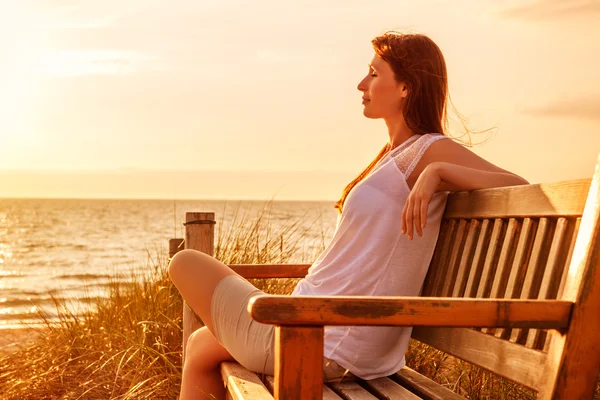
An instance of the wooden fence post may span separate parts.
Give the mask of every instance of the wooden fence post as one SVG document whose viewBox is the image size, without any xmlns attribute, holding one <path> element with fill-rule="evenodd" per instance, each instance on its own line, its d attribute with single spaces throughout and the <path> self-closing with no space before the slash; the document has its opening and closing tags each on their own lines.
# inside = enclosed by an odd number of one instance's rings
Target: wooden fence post
<svg viewBox="0 0 600 400">
<path fill-rule="evenodd" d="M 186 213 L 185 232 L 185 249 L 194 249 L 202 252 L 210 256 L 214 256 L 214 236 L 215 214 L 211 212 L 207 213 L 191 212 Z M 185 362 L 185 355 L 187 342 L 190 334 L 204 325 L 199 318 L 187 304 L 184 304 L 183 317 L 183 362 Z"/>
<path fill-rule="evenodd" d="M 184 248 L 184 239 L 182 238 L 173 238 L 169 240 L 169 260 L 173 258 L 175 254 Z"/>
</svg>

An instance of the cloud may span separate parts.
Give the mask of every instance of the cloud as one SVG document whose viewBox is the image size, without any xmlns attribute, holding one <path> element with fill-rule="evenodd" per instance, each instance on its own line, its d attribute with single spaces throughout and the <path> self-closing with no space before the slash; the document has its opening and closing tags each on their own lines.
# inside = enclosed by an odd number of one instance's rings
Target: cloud
<svg viewBox="0 0 600 400">
<path fill-rule="evenodd" d="M 74 1 L 62 0 L 61 4 L 51 6 L 42 1 L 37 0 L 36 10 L 40 15 L 36 27 L 41 29 L 50 30 L 65 30 L 98 29 L 109 27 L 126 17 L 134 16 L 160 5 L 162 0 L 131 0 L 124 2 L 113 0 L 98 1 L 92 0 L 82 0 Z"/>
<path fill-rule="evenodd" d="M 34 70 L 38 74 L 47 76 L 62 77 L 105 74 L 125 74 L 135 72 L 142 69 L 147 70 L 158 70 L 162 69 L 158 63 L 158 59 L 139 52 L 131 51 L 107 50 L 63 50 L 61 51 L 47 51 L 42 54 Z"/>
<path fill-rule="evenodd" d="M 538 0 L 534 2 L 506 9 L 500 12 L 500 16 L 508 18 L 513 18 L 529 20 L 542 20 L 557 19 L 572 16 L 587 16 L 596 14 L 600 14 L 600 0 Z"/>
<path fill-rule="evenodd" d="M 600 97 L 590 98 L 587 98 L 568 99 L 564 101 L 557 101 L 543 106 L 535 107 L 530 107 L 523 109 L 524 113 L 534 116 L 549 117 L 560 117 L 586 119 L 600 121 Z"/>
</svg>

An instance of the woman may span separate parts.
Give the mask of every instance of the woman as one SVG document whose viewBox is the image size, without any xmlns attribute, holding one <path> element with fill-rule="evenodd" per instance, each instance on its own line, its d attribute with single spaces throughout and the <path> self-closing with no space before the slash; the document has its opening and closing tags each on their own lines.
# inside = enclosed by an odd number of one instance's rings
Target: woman
<svg viewBox="0 0 600 400">
<path fill-rule="evenodd" d="M 336 206 L 340 214 L 333 239 L 295 288 L 293 295 L 332 295 L 415 296 L 419 294 L 433 253 L 448 192 L 527 184 L 526 180 L 488 162 L 446 136 L 448 87 L 445 62 L 441 51 L 433 41 L 424 35 L 389 32 L 372 40 L 374 55 L 367 75 L 359 84 L 366 118 L 383 118 L 388 128 L 389 141 L 365 170 L 346 187 Z M 185 300 L 206 325 L 191 335 L 188 344 L 181 391 L 181 399 L 224 398 L 224 388 L 219 371 L 220 362 L 234 359 L 254 372 L 274 374 L 273 326 L 252 322 L 246 310 L 249 299 L 261 292 L 222 263 L 197 251 L 187 250 L 179 253 L 172 259 L 169 269 L 170 276 Z M 368 379 L 389 375 L 402 368 L 411 330 L 405 327 L 332 327 L 325 329 L 324 380 L 334 380 L 348 374 Z"/>
</svg>

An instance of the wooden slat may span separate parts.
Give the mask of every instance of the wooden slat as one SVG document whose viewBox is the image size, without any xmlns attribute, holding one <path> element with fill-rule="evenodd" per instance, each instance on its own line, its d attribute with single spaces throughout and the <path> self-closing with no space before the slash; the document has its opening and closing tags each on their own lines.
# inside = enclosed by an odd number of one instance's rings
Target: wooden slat
<svg viewBox="0 0 600 400">
<path fill-rule="evenodd" d="M 513 218 L 511 218 L 508 224 L 499 259 L 491 290 L 490 297 L 495 298 L 504 298 L 507 285 L 516 250 L 516 243 L 521 230 L 520 222 Z"/>
<path fill-rule="evenodd" d="M 598 333 L 600 329 L 600 261 L 600 157 L 599 157 L 587 200 L 568 272 L 567 281 L 561 298 L 575 303 L 568 331 L 563 336 L 552 331 L 552 338 L 548 352 L 548 361 L 545 366 L 538 396 L 538 400 L 563 399 L 590 399 L 593 395 L 600 370 L 600 347 L 598 343 Z"/>
<path fill-rule="evenodd" d="M 523 285 L 529 262 L 534 235 L 537 227 L 537 222 L 527 217 L 523 222 L 516 249 L 509 275 L 505 293 L 502 297 L 507 298 L 520 298 L 521 292 Z M 499 328 L 495 335 L 504 339 L 509 339 L 511 335 L 511 329 L 505 329 Z"/>
<path fill-rule="evenodd" d="M 527 348 L 471 329 L 457 328 L 414 328 L 412 338 L 432 346 L 440 350 L 533 389 L 536 389 L 542 372 L 541 366 L 546 362 L 546 356 L 543 352 Z"/>
<path fill-rule="evenodd" d="M 561 272 L 564 266 L 557 263 L 556 253 L 564 243 L 568 219 L 560 217 L 550 225 L 549 221 L 546 228 L 548 232 L 540 250 L 541 254 L 538 262 L 543 263 L 540 267 L 541 271 L 540 281 L 535 285 L 540 287 L 535 291 L 531 292 L 529 298 L 556 298 L 555 292 L 560 278 Z M 532 348 L 541 349 L 542 343 L 546 337 L 546 332 L 542 330 L 531 330 L 523 329 L 516 340 L 523 342 L 523 335 L 527 334 L 525 341 L 525 345 Z"/>
<path fill-rule="evenodd" d="M 577 218 L 575 223 L 574 232 L 571 238 L 571 242 L 565 262 L 563 263 L 564 267 L 562 270 L 562 275 L 558 290 L 555 297 L 558 298 L 562 298 L 567 278 L 570 264 L 573 254 L 581 222 L 581 218 Z M 548 351 L 550 343 L 551 336 L 546 333 L 546 339 L 541 341 L 544 351 Z"/>
<path fill-rule="evenodd" d="M 506 289 L 504 298 L 520 298 L 521 293 L 527 270 L 533 245 L 533 241 L 537 226 L 537 222 L 527 217 L 523 222 L 523 223 L 517 246 Z"/>
<path fill-rule="evenodd" d="M 421 398 L 392 380 L 386 377 L 366 381 L 362 381 L 362 385 L 374 393 L 375 393 L 378 398 L 388 400 L 421 400 Z"/>
<path fill-rule="evenodd" d="M 498 258 L 498 262 L 496 266 L 494 275 L 489 277 L 492 281 L 489 298 L 504 298 L 504 292 L 508 281 L 508 277 L 514 256 L 515 252 L 515 243 L 519 233 L 520 233 L 520 223 L 514 218 L 510 218 L 507 225 L 505 233 L 503 237 L 501 249 Z M 495 329 L 482 329 L 482 332 L 493 334 L 499 330 Z"/>
<path fill-rule="evenodd" d="M 441 220 L 440 231 L 436 245 L 424 283 L 421 295 L 428 296 L 434 295 L 432 291 L 435 284 L 435 279 L 438 274 L 437 272 L 440 266 L 440 263 L 447 261 L 447 258 L 442 253 L 444 249 L 444 242 L 447 240 L 448 232 L 452 225 L 452 220 Z"/>
<path fill-rule="evenodd" d="M 260 295 L 251 299 L 249 305 L 250 316 L 258 322 L 279 325 L 377 325 L 475 327 L 529 327 L 561 329 L 567 327 L 572 306 L 572 302 L 555 300 L 483 299 L 420 297 L 337 296 L 298 296 Z"/>
<path fill-rule="evenodd" d="M 455 283 L 460 261 L 460 256 L 464 248 L 466 240 L 465 234 L 466 234 L 468 222 L 465 220 L 460 220 L 455 234 L 453 244 L 450 251 L 450 256 L 447 268 L 442 281 L 440 296 L 449 297 L 451 294 Z"/>
<path fill-rule="evenodd" d="M 480 298 L 488 298 L 490 294 L 491 288 L 493 283 L 493 279 L 500 254 L 504 229 L 504 222 L 500 219 L 496 219 L 493 226 L 489 244 L 489 248 L 485 258 L 481 277 L 478 289 L 475 297 Z"/>
<path fill-rule="evenodd" d="M 335 393 L 332 389 L 325 385 L 323 387 L 323 395 L 322 399 L 325 400 L 343 400 L 342 398 Z M 265 376 L 264 381 L 265 386 L 272 392 L 274 391 L 274 377 L 270 376 Z"/>
<path fill-rule="evenodd" d="M 577 239 L 577 235 L 578 235 L 581 224 L 582 218 L 577 218 L 575 226 L 573 236 L 569 235 L 571 239 L 571 244 L 569 247 L 568 253 L 564 265 L 566 266 L 561 270 L 563 271 L 558 289 L 556 293 L 556 298 L 562 297 L 564 292 L 565 286 L 567 280 L 570 262 L 571 262 Z"/>
<path fill-rule="evenodd" d="M 306 276 L 311 265 L 312 264 L 232 264 L 228 266 L 245 279 L 274 278 L 302 278 Z"/>
<path fill-rule="evenodd" d="M 485 219 L 482 223 L 477 242 L 475 251 L 464 294 L 465 297 L 475 297 L 481 280 L 487 252 L 490 246 L 491 230 L 493 224 L 489 219 Z"/>
<path fill-rule="evenodd" d="M 432 380 L 408 367 L 406 367 L 390 377 L 397 382 L 422 398 L 428 400 L 465 400 L 465 398 L 444 387 Z"/>
<path fill-rule="evenodd" d="M 278 400 L 284 400 L 321 399 L 323 392 L 323 359 L 324 327 L 286 326 L 275 326 L 275 380 L 274 397 Z"/>
<path fill-rule="evenodd" d="M 344 399 L 347 400 L 376 400 L 378 399 L 365 389 L 359 385 L 356 381 L 345 381 L 337 383 L 328 383 L 327 385 Z"/>
<path fill-rule="evenodd" d="M 273 400 L 273 396 L 269 392 L 260 380 L 257 374 L 248 370 L 236 362 L 223 362 L 221 365 L 221 372 L 229 397 L 234 400 L 245 400 L 249 399 L 264 400 Z"/>
<path fill-rule="evenodd" d="M 448 196 L 444 218 L 500 218 L 576 216 L 581 216 L 590 185 L 591 179 L 582 179 L 573 181 L 499 188 L 485 189 L 475 191 L 454 193 Z"/>
<path fill-rule="evenodd" d="M 535 236 L 528 265 L 521 292 L 520 298 L 525 299 L 533 299 L 538 297 L 539 289 L 540 288 L 550 246 L 549 234 L 553 225 L 548 218 L 541 218 L 538 222 L 538 227 Z M 521 344 L 526 344 L 527 336 L 530 330 L 517 328 L 511 333 L 511 341 Z"/>
<path fill-rule="evenodd" d="M 568 246 L 569 242 L 573 237 L 574 230 L 573 223 L 569 224 L 566 218 L 559 218 L 556 224 L 549 251 L 545 269 L 540 286 L 540 290 L 538 294 L 538 298 L 543 299 L 551 299 L 556 298 L 562 276 L 566 275 L 566 265 L 565 261 L 568 251 Z M 546 339 L 547 332 L 540 330 L 534 330 L 529 333 L 526 343 L 528 347 L 541 349 Z"/>
<path fill-rule="evenodd" d="M 450 256 L 449 256 L 454 240 L 456 228 L 458 224 L 456 220 L 444 221 L 444 236 L 442 236 L 439 250 L 435 249 L 438 254 L 434 254 L 436 263 L 431 265 L 431 269 L 432 277 L 431 281 L 428 285 L 425 295 L 439 296 L 447 269 Z"/>
<path fill-rule="evenodd" d="M 475 265 L 473 261 L 477 243 L 478 236 L 481 226 L 481 222 L 477 220 L 470 220 L 467 235 L 465 239 L 464 249 L 461 253 L 458 269 L 456 275 L 454 287 L 451 296 L 454 297 L 462 297 L 464 296 L 469 276 L 469 272 L 473 269 Z"/>
</svg>

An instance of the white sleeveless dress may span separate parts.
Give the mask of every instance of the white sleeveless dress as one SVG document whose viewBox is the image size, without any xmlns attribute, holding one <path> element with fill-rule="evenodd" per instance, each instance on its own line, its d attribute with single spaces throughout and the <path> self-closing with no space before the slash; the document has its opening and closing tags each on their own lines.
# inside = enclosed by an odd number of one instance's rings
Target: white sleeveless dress
<svg viewBox="0 0 600 400">
<path fill-rule="evenodd" d="M 437 140 L 448 139 L 440 134 L 427 134 L 413 136 L 382 159 L 368 176 L 353 188 L 346 199 L 343 211 L 339 218 L 334 236 L 327 247 L 309 269 L 307 276 L 298 283 L 291 295 L 419 296 L 435 247 L 448 192 L 439 192 L 434 195 L 428 209 L 427 222 L 422 238 L 415 233 L 411 242 L 406 235 L 401 235 L 401 214 L 410 191 L 406 181 L 428 147 Z M 405 363 L 404 357 L 412 331 L 409 327 L 330 326 L 325 328 L 325 340 L 324 355 L 360 378 L 369 379 L 390 375 L 401 369 Z"/>
</svg>

